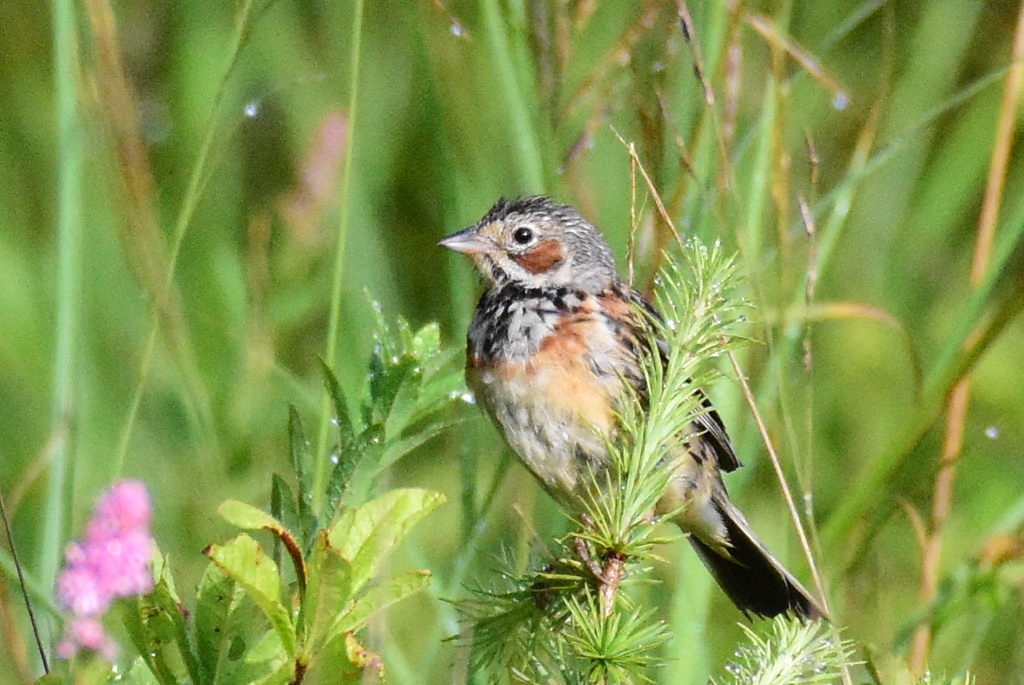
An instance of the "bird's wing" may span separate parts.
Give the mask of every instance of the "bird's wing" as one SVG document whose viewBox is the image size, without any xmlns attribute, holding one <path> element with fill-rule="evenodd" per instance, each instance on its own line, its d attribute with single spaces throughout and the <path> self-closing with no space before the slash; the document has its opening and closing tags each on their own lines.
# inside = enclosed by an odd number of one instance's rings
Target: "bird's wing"
<svg viewBox="0 0 1024 685">
<path fill-rule="evenodd" d="M 723 421 L 704 391 L 699 388 L 695 391 L 701 403 L 701 411 L 693 418 L 700 435 L 712 449 L 720 469 L 726 472 L 732 472 L 742 465 L 735 453 Z M 629 287 L 628 299 L 657 321 L 664 322 L 663 317 L 654 304 L 633 288 Z M 662 337 L 657 342 L 663 364 L 667 364 L 670 351 L 668 344 Z"/>
</svg>

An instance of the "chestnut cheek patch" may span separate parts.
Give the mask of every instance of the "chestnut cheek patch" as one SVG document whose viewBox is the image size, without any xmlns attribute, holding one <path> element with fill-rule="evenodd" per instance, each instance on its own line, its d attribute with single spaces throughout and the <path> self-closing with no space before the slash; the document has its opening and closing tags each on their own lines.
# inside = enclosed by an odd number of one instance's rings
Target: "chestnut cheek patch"
<svg viewBox="0 0 1024 685">
<path fill-rule="evenodd" d="M 564 248 L 560 241 L 553 239 L 546 239 L 529 250 L 514 258 L 517 263 L 532 274 L 539 274 L 547 272 L 562 262 L 565 257 Z"/>
</svg>

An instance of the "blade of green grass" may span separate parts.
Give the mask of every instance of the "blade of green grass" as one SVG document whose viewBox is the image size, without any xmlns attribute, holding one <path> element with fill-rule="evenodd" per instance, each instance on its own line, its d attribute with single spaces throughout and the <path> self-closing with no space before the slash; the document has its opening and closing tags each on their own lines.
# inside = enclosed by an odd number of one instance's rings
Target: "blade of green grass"
<svg viewBox="0 0 1024 685">
<path fill-rule="evenodd" d="M 515 148 L 520 180 L 530 192 L 543 193 L 546 187 L 542 151 L 536 132 L 537 124 L 529 111 L 540 111 L 536 96 L 529 99 L 533 101 L 528 104 L 528 96 L 523 92 L 521 81 L 517 78 L 511 43 L 506 33 L 509 29 L 509 22 L 503 20 L 498 0 L 483 0 L 481 7 L 492 58 L 503 86 L 501 90 L 506 94 L 513 127 Z"/>
<path fill-rule="evenodd" d="M 82 171 L 85 143 L 78 103 L 79 65 L 76 9 L 73 0 L 54 0 L 54 65 L 56 81 L 59 159 L 58 167 L 57 292 L 56 348 L 54 365 L 52 435 L 53 448 L 41 538 L 38 576 L 42 587 L 54 587 L 70 521 L 68 515 L 73 503 L 73 483 L 76 407 L 75 397 L 77 347 L 80 339 L 80 294 L 82 290 L 82 274 L 81 257 L 83 240 Z M 49 626 L 43 623 L 44 642 L 48 642 Z"/>
<path fill-rule="evenodd" d="M 918 445 L 940 416 L 949 392 L 962 376 L 973 367 L 1006 326 L 1024 307 L 1024 284 L 1021 280 L 1021 247 L 1024 236 L 1024 202 L 1001 228 L 988 275 L 968 299 L 942 350 L 926 375 L 918 408 L 887 448 L 866 469 L 858 484 L 848 490 L 849 494 L 831 514 L 822 529 L 822 539 L 827 549 L 836 551 L 849 544 L 849 537 L 854 527 L 863 520 L 868 520 L 867 540 L 898 506 L 892 496 L 898 473 L 909 461 Z M 933 472 L 939 467 L 936 462 L 920 467 Z M 1008 278 L 1016 278 L 1016 282 L 1005 283 Z"/>
<path fill-rule="evenodd" d="M 162 292 L 158 297 L 167 297 L 171 291 L 177 263 L 186 234 L 201 196 L 212 149 L 220 131 L 218 111 L 224 100 L 228 85 L 251 25 L 254 0 L 244 0 L 237 16 L 235 29 L 229 49 L 226 69 L 220 81 L 214 101 L 214 111 L 210 118 L 205 135 L 190 175 L 186 192 L 175 223 L 171 250 L 166 267 Z M 122 472 L 138 412 L 154 359 L 159 332 L 161 305 L 157 303 L 153 309 L 146 346 L 141 360 L 137 381 L 118 448 L 114 471 L 115 475 Z"/>
<path fill-rule="evenodd" d="M 350 62 L 347 137 L 344 155 L 340 194 L 340 214 L 335 246 L 335 257 L 332 278 L 331 300 L 327 339 L 324 360 L 328 367 L 334 367 L 338 342 L 345 261 L 345 254 L 349 229 L 353 159 L 354 155 L 354 134 L 357 120 L 358 92 L 364 8 L 364 0 L 356 0 L 353 15 Z M 324 394 L 321 404 L 321 418 L 316 451 L 314 455 L 312 490 L 314 512 L 320 513 L 322 507 L 328 469 L 327 451 L 330 433 L 331 407 L 330 399 Z"/>
</svg>

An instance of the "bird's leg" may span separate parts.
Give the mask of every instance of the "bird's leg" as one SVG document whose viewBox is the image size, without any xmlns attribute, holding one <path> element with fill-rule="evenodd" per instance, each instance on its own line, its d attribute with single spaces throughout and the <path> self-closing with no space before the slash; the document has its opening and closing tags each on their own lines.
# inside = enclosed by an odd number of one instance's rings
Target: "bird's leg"
<svg viewBox="0 0 1024 685">
<path fill-rule="evenodd" d="M 576 554 L 586 567 L 599 583 L 603 583 L 604 579 L 604 572 L 602 567 L 592 557 L 584 539 L 580 537 L 575 537 L 573 547 Z"/>
<path fill-rule="evenodd" d="M 611 551 L 605 563 L 600 591 L 602 610 L 603 614 L 606 618 L 611 615 L 614 605 L 615 596 L 621 581 L 624 576 L 624 567 L 626 556 L 619 551 Z"/>
<path fill-rule="evenodd" d="M 603 616 L 607 617 L 611 615 L 614 605 L 615 595 L 624 576 L 624 567 L 626 559 L 626 555 L 616 550 L 609 551 L 602 566 L 592 557 L 584 539 L 577 536 L 574 540 L 574 551 L 598 582 L 598 589 Z M 586 527 L 594 526 L 589 518 L 584 513 L 580 518 Z"/>
</svg>

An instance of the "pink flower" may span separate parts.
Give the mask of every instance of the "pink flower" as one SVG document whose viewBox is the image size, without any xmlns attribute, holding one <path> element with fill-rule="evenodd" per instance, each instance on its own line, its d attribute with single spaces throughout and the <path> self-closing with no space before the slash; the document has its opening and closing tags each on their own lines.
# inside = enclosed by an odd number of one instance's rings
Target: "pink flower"
<svg viewBox="0 0 1024 685">
<path fill-rule="evenodd" d="M 149 496 L 146 487 L 140 481 L 121 481 L 113 486 L 97 503 L 94 514 L 87 527 L 86 538 L 97 539 L 132 531 L 143 530 L 148 532 L 152 514 Z"/>
<path fill-rule="evenodd" d="M 93 618 L 76 618 L 67 625 L 65 638 L 57 645 L 57 655 L 63 659 L 71 659 L 81 648 L 100 652 L 109 661 L 113 661 L 117 654 L 117 646 L 107 635 L 101 621 Z"/>
<path fill-rule="evenodd" d="M 62 573 L 59 579 L 59 594 L 66 607 L 76 616 L 92 616 L 104 613 L 110 604 L 110 598 L 100 585 L 96 576 L 90 569 L 79 566 L 71 566 Z"/>
<path fill-rule="evenodd" d="M 145 485 L 137 481 L 120 481 L 99 499 L 82 541 L 69 544 L 66 550 L 66 567 L 58 580 L 58 590 L 61 601 L 74 617 L 67 626 L 65 638 L 58 647 L 58 655 L 67 659 L 82 648 L 99 651 L 105 655 L 113 654 L 113 643 L 108 640 L 99 619 L 109 608 L 115 598 L 149 593 L 153 587 L 152 573 L 148 564 L 156 548 L 149 527 L 153 513 Z"/>
</svg>

